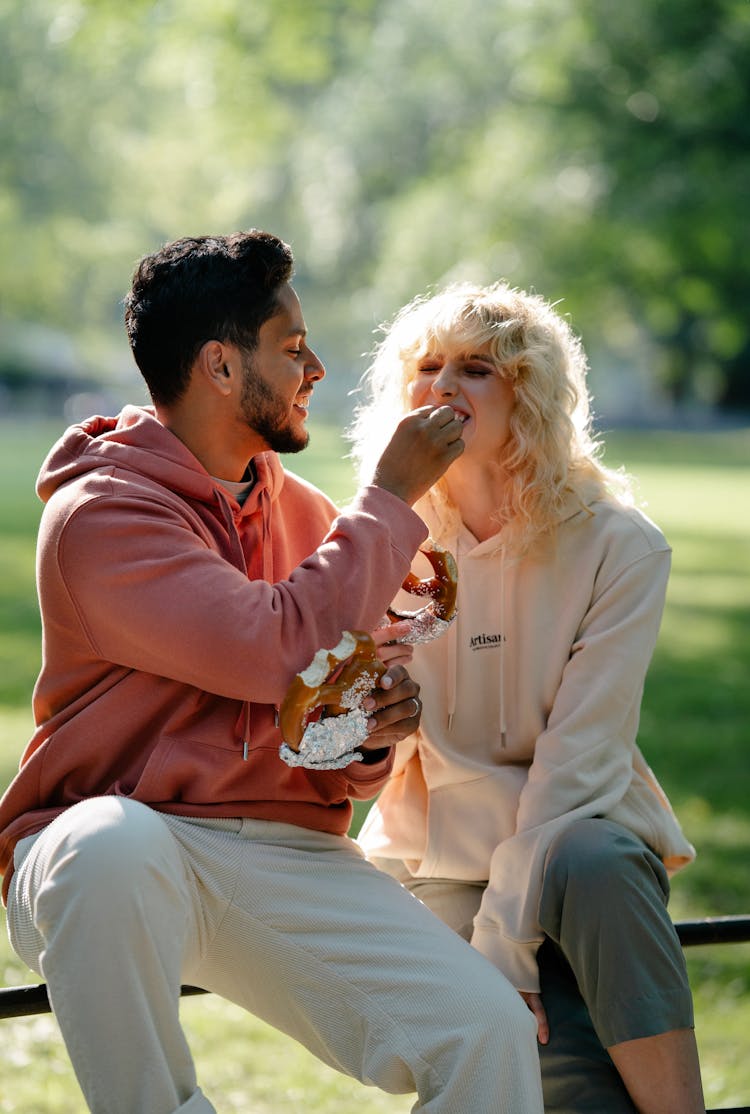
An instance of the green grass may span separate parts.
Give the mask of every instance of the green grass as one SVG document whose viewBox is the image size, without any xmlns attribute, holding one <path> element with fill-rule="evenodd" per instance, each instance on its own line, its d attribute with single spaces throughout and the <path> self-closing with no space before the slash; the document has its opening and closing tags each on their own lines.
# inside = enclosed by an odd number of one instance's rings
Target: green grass
<svg viewBox="0 0 750 1114">
<path fill-rule="evenodd" d="M 674 549 L 673 570 L 660 640 L 646 687 L 640 741 L 698 851 L 697 862 L 674 879 L 672 909 L 675 918 L 750 912 L 750 813 L 748 741 L 750 713 L 750 429 L 721 434 L 619 433 L 608 438 L 610 464 L 622 464 L 638 476 L 640 495 L 648 513 L 663 527 Z M 322 1114 L 404 1114 L 413 1105 L 409 1097 L 393 1098 L 362 1087 L 319 1064 L 304 1050 L 231 1005 L 209 996 L 183 1002 L 183 1016 L 202 1085 L 222 1113 L 289 1114 L 312 1110 Z M 0 425 L 0 787 L 9 782 L 31 728 L 29 697 L 39 662 L 39 628 L 34 589 L 34 534 L 41 507 L 32 493 L 35 472 L 57 430 L 49 426 L 18 428 Z M 746 1054 L 750 1017 L 750 945 L 691 949 L 687 954 L 696 1003 L 697 1029 L 708 1105 L 727 1106 L 750 1100 L 750 1059 Z M 3 1083 L 0 1110 L 35 1114 L 76 1114 L 84 1110 L 53 1018 L 45 1017 L 2 1022 L 4 1042 Z M 285 462 L 343 502 L 353 490 L 351 470 L 341 459 L 345 445 L 336 429 L 315 426 L 309 450 Z M 0 938 L 0 970 L 6 986 L 35 980 L 11 953 L 3 934 Z"/>
</svg>

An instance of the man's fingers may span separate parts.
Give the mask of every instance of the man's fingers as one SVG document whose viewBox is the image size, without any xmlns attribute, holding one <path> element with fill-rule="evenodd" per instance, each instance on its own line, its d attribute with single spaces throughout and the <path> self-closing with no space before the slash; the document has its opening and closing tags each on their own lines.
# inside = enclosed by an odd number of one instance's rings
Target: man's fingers
<svg viewBox="0 0 750 1114">
<path fill-rule="evenodd" d="M 419 686 L 411 678 L 406 668 L 400 663 L 391 663 L 387 671 L 379 680 L 378 687 L 372 690 L 363 702 L 363 708 L 369 712 L 382 712 L 388 709 L 388 722 L 407 717 L 407 706 L 409 701 L 419 696 Z"/>
</svg>

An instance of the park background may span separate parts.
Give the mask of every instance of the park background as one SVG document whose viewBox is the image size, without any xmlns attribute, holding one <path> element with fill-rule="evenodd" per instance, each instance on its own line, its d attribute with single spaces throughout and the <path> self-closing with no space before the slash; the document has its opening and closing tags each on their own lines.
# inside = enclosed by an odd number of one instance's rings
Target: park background
<svg viewBox="0 0 750 1114">
<path fill-rule="evenodd" d="M 407 298 L 453 279 L 506 280 L 558 302 L 586 343 L 598 426 L 607 441 L 609 461 L 635 473 L 644 507 L 665 530 L 675 553 L 663 629 L 646 689 L 640 740 L 699 852 L 697 863 L 674 880 L 672 911 L 675 918 L 750 912 L 749 853 L 750 571 L 750 3 L 746 0 L 461 0 L 52 0 L 0 0 L 0 790 L 11 778 L 31 729 L 30 694 L 39 664 L 39 628 L 34 585 L 35 474 L 48 446 L 69 421 L 145 398 L 122 329 L 122 299 L 137 259 L 172 237 L 258 226 L 291 242 L 311 341 L 329 370 L 316 392 L 310 450 L 287 462 L 344 502 L 354 485 L 342 436 L 377 329 Z M 208 996 L 182 1006 L 202 1083 L 222 1113 L 405 1114 L 412 1101 L 374 1093 L 321 1067 L 300 1048 L 220 1001 Z M 750 948 L 698 948 L 689 953 L 708 1105 L 750 1101 Z M 75 1114 L 83 1109 L 52 1017 L 1 1022 L 0 1112 Z M 12 954 L 0 935 L 0 973 L 5 986 L 34 980 Z"/>
</svg>

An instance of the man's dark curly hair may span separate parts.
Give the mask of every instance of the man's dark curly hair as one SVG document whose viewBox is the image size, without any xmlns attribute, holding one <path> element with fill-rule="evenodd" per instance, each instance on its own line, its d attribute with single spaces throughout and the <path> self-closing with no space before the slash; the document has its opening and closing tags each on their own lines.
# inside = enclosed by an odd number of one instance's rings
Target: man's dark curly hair
<svg viewBox="0 0 750 1114">
<path fill-rule="evenodd" d="M 209 340 L 232 343 L 250 352 L 257 345 L 260 326 L 276 312 L 279 288 L 293 276 L 293 255 L 288 245 L 270 233 L 254 229 L 225 236 L 188 237 L 173 242 L 141 260 L 133 277 L 131 289 L 125 300 L 125 323 L 131 349 L 154 402 L 167 405 L 179 399 L 187 385 L 191 368 L 200 348 Z"/>
</svg>

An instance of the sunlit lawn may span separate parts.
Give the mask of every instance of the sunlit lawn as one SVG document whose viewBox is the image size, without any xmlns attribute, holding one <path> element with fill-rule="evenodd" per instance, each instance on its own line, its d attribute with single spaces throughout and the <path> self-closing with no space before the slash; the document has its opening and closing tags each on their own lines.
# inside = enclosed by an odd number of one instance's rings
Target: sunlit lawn
<svg viewBox="0 0 750 1114">
<path fill-rule="evenodd" d="M 674 880 L 672 910 L 676 919 L 750 911 L 750 746 L 750 430 L 721 434 L 619 434 L 610 439 L 609 458 L 637 473 L 646 510 L 664 529 L 674 549 L 673 571 L 661 637 L 647 684 L 640 740 L 699 852 L 697 863 Z M 320 1066 L 304 1050 L 228 1004 L 209 996 L 183 1002 L 183 1013 L 203 1088 L 223 1114 L 294 1114 L 314 1110 L 318 1114 L 406 1114 L 412 1099 L 387 1097 Z M 0 426 L 0 787 L 9 782 L 30 729 L 29 696 L 39 661 L 39 631 L 34 592 L 33 549 L 39 506 L 33 497 L 33 476 L 56 430 Z M 747 1034 L 750 1029 L 750 945 L 691 949 L 688 956 L 696 1002 L 698 1032 L 708 1104 L 728 1106 L 750 1100 L 750 1060 L 747 1055 Z M 36 1114 L 76 1114 L 83 1109 L 53 1018 L 42 1017 L 1 1022 L 4 1047 L 0 1110 Z M 343 501 L 353 489 L 349 467 L 340 460 L 345 447 L 336 430 L 317 427 L 308 451 L 286 462 Z M 12 955 L 3 934 L 0 938 L 0 969 L 5 985 L 35 980 Z"/>
</svg>

